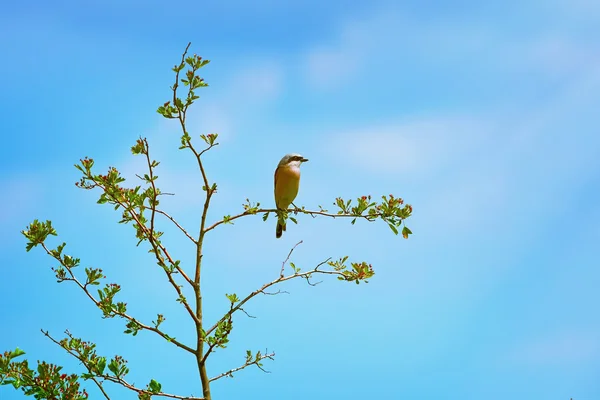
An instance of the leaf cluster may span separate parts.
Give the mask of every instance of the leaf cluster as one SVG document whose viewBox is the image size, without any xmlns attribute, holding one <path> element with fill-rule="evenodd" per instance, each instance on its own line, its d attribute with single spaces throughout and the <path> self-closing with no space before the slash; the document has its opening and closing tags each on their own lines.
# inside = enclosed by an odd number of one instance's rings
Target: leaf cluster
<svg viewBox="0 0 600 400">
<path fill-rule="evenodd" d="M 38 361 L 36 369 L 31 369 L 27 360 L 14 361 L 26 353 L 17 347 L 14 351 L 7 351 L 0 355 L 0 385 L 11 385 L 16 389 L 21 389 L 26 396 L 33 396 L 37 399 L 83 400 L 88 398 L 88 394 L 85 389 L 81 390 L 79 380 L 80 377 L 76 374 L 67 374 L 62 372 L 62 367 L 52 364 Z"/>
</svg>

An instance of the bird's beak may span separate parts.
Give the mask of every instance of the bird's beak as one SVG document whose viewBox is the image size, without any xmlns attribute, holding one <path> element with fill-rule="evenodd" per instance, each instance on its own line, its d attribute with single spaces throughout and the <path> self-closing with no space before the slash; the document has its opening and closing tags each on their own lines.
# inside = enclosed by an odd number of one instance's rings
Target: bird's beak
<svg viewBox="0 0 600 400">
<path fill-rule="evenodd" d="M 303 158 L 302 157 L 301 162 L 308 162 L 309 160 L 305 158 Z"/>
</svg>

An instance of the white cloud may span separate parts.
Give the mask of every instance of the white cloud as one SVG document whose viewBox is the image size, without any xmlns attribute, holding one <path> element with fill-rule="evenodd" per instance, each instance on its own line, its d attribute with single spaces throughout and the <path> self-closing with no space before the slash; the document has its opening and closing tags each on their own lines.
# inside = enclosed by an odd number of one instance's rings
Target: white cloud
<svg viewBox="0 0 600 400">
<path fill-rule="evenodd" d="M 527 58 L 532 65 L 543 66 L 545 71 L 552 76 L 564 76 L 568 74 L 579 73 L 583 70 L 587 70 L 591 64 L 597 64 L 600 60 L 600 50 L 592 47 L 585 43 L 579 42 L 573 39 L 563 35 L 549 35 L 538 39 L 529 44 L 529 49 L 523 49 L 523 53 L 527 54 Z"/>
<path fill-rule="evenodd" d="M 590 23 L 594 24 L 600 20 L 600 3 L 596 0 L 552 0 L 550 1 L 544 1 L 540 2 L 540 7 L 548 9 L 552 12 L 558 13 L 563 19 L 566 15 L 571 18 L 575 17 L 579 23 Z"/>
<path fill-rule="evenodd" d="M 262 61 L 240 60 L 239 64 L 245 66 L 240 68 L 233 74 L 222 79 L 228 84 L 212 92 L 210 96 L 205 96 L 195 109 L 191 110 L 187 121 L 188 128 L 191 132 L 206 133 L 218 133 L 220 143 L 231 139 L 235 134 L 253 114 L 265 106 L 271 104 L 279 98 L 283 90 L 284 84 L 284 71 L 282 66 L 273 61 Z"/>
<path fill-rule="evenodd" d="M 597 158 L 600 142 L 585 118 L 591 115 L 600 87 L 600 68 L 596 65 L 588 65 L 589 73 L 576 77 L 561 92 L 532 108 L 515 115 L 489 115 L 481 118 L 429 116 L 407 122 L 392 122 L 337 131 L 330 134 L 326 141 L 328 148 L 340 149 L 332 154 L 338 164 L 350 158 L 357 167 L 371 173 L 375 179 L 402 186 L 413 185 L 421 197 L 418 211 L 427 217 L 419 222 L 429 235 L 441 235 L 482 232 L 494 226 L 496 234 L 500 235 L 518 221 L 520 213 L 514 207 L 533 205 L 526 218 L 532 222 L 546 221 L 554 206 L 545 199 L 562 197 L 575 189 L 597 171 Z"/>
<path fill-rule="evenodd" d="M 394 23 L 390 28 L 385 14 L 378 15 L 362 20 L 353 20 L 345 21 L 340 27 L 331 45 L 320 44 L 308 50 L 307 54 L 303 55 L 304 65 L 307 81 L 312 85 L 318 87 L 334 87 L 358 75 L 366 63 L 368 54 L 375 48 L 380 46 L 379 41 L 383 40 L 387 41 L 386 34 L 395 33 L 397 28 Z"/>
<path fill-rule="evenodd" d="M 338 163 L 350 158 L 358 169 L 364 170 L 376 180 L 380 180 L 388 185 L 404 187 L 411 186 L 421 198 L 418 209 L 420 214 L 428 217 L 420 220 L 421 230 L 428 230 L 427 235 L 448 235 L 451 228 L 452 234 L 484 227 L 498 217 L 498 211 L 506 208 L 509 198 L 511 168 L 498 159 L 510 157 L 501 154 L 502 150 L 497 144 L 498 132 L 492 121 L 478 120 L 466 117 L 424 117 L 408 122 L 395 122 L 333 133 L 328 140 L 328 147 L 339 149 L 334 153 Z"/>
<path fill-rule="evenodd" d="M 230 78 L 229 86 L 225 89 L 225 93 L 224 97 L 231 102 L 237 103 L 242 102 L 245 107 L 253 104 L 271 101 L 275 100 L 281 94 L 283 86 L 283 70 L 281 66 L 272 61 L 263 62 L 259 64 L 245 61 L 241 65 L 250 65 L 241 68 L 236 74 Z"/>
<path fill-rule="evenodd" d="M 361 14 L 360 18 L 347 19 L 339 25 L 335 35 L 326 42 L 313 45 L 302 57 L 307 82 L 317 88 L 334 88 L 345 82 L 360 78 L 367 73 L 372 74 L 384 66 L 398 67 L 412 65 L 416 62 L 426 65 L 448 64 L 471 67 L 473 63 L 504 73 L 512 71 L 542 73 L 551 76 L 577 71 L 587 63 L 600 59 L 600 54 L 594 40 L 584 41 L 565 25 L 556 26 L 540 23 L 527 33 L 507 31 L 504 26 L 494 26 L 495 21 L 485 24 L 466 15 L 461 18 L 430 20 L 412 17 L 395 9 L 382 9 L 370 14 Z M 583 0 L 579 6 L 582 10 L 587 2 Z"/>
<path fill-rule="evenodd" d="M 321 87 L 330 85 L 334 86 L 348 80 L 351 77 L 358 71 L 359 63 L 352 60 L 349 54 L 342 49 L 337 49 L 319 48 L 311 51 L 307 57 L 307 72 L 310 83 Z"/>
<path fill-rule="evenodd" d="M 369 170 L 379 173 L 420 177 L 437 171 L 455 160 L 465 157 L 470 153 L 480 150 L 485 141 L 490 138 L 490 128 L 482 121 L 466 118 L 455 118 L 436 117 L 432 118 L 415 119 L 409 122 L 399 122 L 366 127 L 332 134 L 329 140 L 331 148 L 341 149 L 336 154 L 340 157 L 349 157 Z"/>
</svg>

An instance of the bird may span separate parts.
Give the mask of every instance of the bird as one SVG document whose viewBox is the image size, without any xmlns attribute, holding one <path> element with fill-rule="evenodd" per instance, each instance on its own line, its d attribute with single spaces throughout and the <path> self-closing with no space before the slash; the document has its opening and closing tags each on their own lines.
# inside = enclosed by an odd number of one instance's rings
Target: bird
<svg viewBox="0 0 600 400">
<path fill-rule="evenodd" d="M 282 210 L 287 210 L 297 196 L 300 180 L 300 165 L 308 160 L 301 155 L 296 153 L 292 153 L 284 156 L 280 161 L 275 171 L 274 178 L 274 196 L 277 209 Z M 286 230 L 286 222 L 278 218 L 276 229 L 276 238 L 282 237 L 282 232 Z"/>
</svg>

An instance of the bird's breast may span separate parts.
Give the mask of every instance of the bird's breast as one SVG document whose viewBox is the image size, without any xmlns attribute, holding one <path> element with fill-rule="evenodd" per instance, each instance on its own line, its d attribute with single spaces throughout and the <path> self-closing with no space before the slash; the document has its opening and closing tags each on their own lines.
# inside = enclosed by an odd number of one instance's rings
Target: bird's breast
<svg viewBox="0 0 600 400">
<path fill-rule="evenodd" d="M 277 208 L 287 209 L 294 200 L 298 192 L 299 187 L 300 173 L 299 168 L 289 167 L 281 167 L 276 171 L 275 190 L 275 197 Z"/>
<path fill-rule="evenodd" d="M 290 178 L 298 180 L 300 177 L 300 168 L 296 167 L 291 167 L 285 166 L 287 167 L 281 167 L 279 173 L 287 178 Z"/>
</svg>

